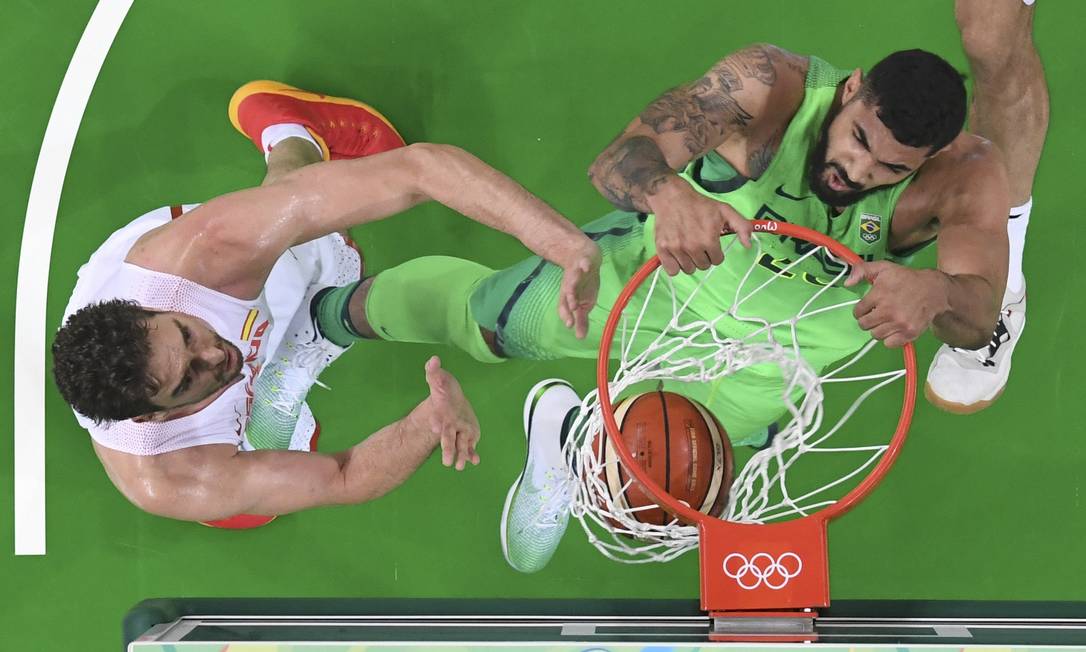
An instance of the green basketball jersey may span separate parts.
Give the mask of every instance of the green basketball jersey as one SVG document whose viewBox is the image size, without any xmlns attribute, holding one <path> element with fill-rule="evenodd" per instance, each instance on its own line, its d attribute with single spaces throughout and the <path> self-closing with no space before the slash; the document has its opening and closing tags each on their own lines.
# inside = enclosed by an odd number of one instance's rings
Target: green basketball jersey
<svg viewBox="0 0 1086 652">
<path fill-rule="evenodd" d="M 800 225 L 831 236 L 868 261 L 894 258 L 888 251 L 890 224 L 895 204 L 911 179 L 877 190 L 838 214 L 814 195 L 809 186 L 807 176 L 808 156 L 816 145 L 839 84 L 849 73 L 811 56 L 803 101 L 789 125 L 768 169 L 757 179 L 745 179 L 714 151 L 692 162 L 681 174 L 699 193 L 727 203 L 749 219 L 769 219 Z M 865 290 L 863 284 L 851 289 L 835 284 L 807 306 L 819 289 L 832 282 L 845 266 L 821 250 L 786 272 L 780 272 L 814 247 L 805 241 L 769 234 L 757 236 L 763 250 L 744 249 L 736 242 L 691 307 L 707 320 L 734 303 L 737 292 L 742 296 L 770 279 L 773 283 L 740 304 L 736 311 L 743 316 L 774 322 L 788 321 L 799 313 L 857 299 Z M 798 322 L 798 340 L 808 361 L 817 369 L 860 347 L 868 338 L 846 309 L 838 309 Z M 729 336 L 741 337 L 757 326 L 731 319 L 724 329 Z M 707 272 L 676 276 L 676 283 L 691 290 Z M 651 215 L 644 233 L 646 247 L 654 250 L 654 219 Z M 791 341 L 786 327 L 777 328 L 778 339 Z"/>
</svg>

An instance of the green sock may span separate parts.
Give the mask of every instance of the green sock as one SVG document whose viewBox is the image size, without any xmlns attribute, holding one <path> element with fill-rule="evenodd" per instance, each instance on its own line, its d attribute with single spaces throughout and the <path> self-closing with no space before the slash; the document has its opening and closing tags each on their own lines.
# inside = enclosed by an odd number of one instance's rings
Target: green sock
<svg viewBox="0 0 1086 652">
<path fill-rule="evenodd" d="M 341 287 L 332 287 L 321 290 L 314 298 L 311 304 L 311 308 L 317 328 L 324 337 L 338 346 L 345 348 L 362 337 L 352 324 L 349 309 L 350 298 L 362 281 L 358 281 Z"/>
</svg>

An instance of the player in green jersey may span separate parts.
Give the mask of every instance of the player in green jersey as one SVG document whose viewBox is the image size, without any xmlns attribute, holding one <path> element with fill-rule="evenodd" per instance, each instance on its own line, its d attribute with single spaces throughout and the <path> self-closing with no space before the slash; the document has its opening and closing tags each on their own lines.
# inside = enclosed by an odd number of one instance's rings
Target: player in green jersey
<svg viewBox="0 0 1086 652">
<path fill-rule="evenodd" d="M 871 336 L 898 347 L 931 328 L 938 338 L 957 347 L 978 348 L 988 341 L 1002 295 L 1007 263 L 1007 181 L 998 152 L 985 140 L 961 132 L 966 110 L 962 77 L 939 56 L 916 50 L 894 53 L 873 67 L 866 79 L 860 70 L 839 70 L 814 57 L 799 56 L 769 45 L 756 45 L 727 56 L 699 79 L 671 90 L 649 105 L 599 157 L 589 172 L 595 185 L 621 210 L 583 229 L 602 249 L 597 303 L 565 306 L 574 315 L 587 311 L 585 326 L 572 333 L 553 318 L 563 271 L 536 258 L 497 273 L 456 258 L 421 258 L 383 272 L 363 286 L 369 334 L 389 340 L 456 343 L 478 359 L 595 357 L 600 329 L 617 294 L 636 268 L 656 252 L 679 284 L 695 284 L 701 271 L 719 263 L 724 279 L 750 269 L 773 273 L 750 264 L 750 252 L 735 248 L 724 261 L 719 234 L 729 230 L 748 243 L 751 217 L 774 217 L 823 231 L 856 249 L 868 261 L 853 270 L 850 286 L 864 276 L 872 285 L 849 319 L 826 318 L 816 345 L 803 347 L 804 356 L 817 369 L 858 348 Z M 534 421 L 526 418 L 530 461 L 511 491 L 502 522 L 505 556 L 518 570 L 535 570 L 545 563 L 554 547 L 531 545 L 522 556 L 518 542 L 554 541 L 564 528 L 563 495 L 551 436 L 533 437 Z M 753 443 L 780 411 L 781 378 L 749 370 L 721 381 L 729 386 L 686 390 L 720 417 L 734 442 Z M 797 278 L 763 297 L 758 310 L 769 321 L 792 315 L 813 293 L 814 286 Z M 533 405 L 548 404 L 548 414 L 577 403 L 566 385 L 542 383 L 528 400 Z M 912 252 L 939 237 L 937 270 L 914 270 L 902 264 Z M 708 315 L 728 308 L 728 284 L 714 277 L 716 291 L 700 296 L 694 309 Z M 774 257 L 796 256 L 795 242 L 774 241 Z M 824 281 L 830 275 L 814 260 L 806 260 L 802 271 Z M 877 237 L 862 237 L 861 230 L 869 215 L 878 218 Z M 859 290 L 835 287 L 820 299 L 829 303 Z M 578 297 L 592 296 L 591 275 L 584 275 Z M 646 318 L 649 323 L 670 318 L 669 306 Z M 564 401 L 550 400 L 557 391 Z"/>
</svg>

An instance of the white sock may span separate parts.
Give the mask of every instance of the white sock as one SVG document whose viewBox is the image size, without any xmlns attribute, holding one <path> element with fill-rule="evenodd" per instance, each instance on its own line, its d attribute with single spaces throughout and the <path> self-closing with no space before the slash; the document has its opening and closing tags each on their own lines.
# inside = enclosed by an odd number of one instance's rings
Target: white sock
<svg viewBox="0 0 1086 652">
<path fill-rule="evenodd" d="M 320 146 L 303 125 L 291 123 L 285 123 L 268 126 L 264 129 L 261 135 L 261 144 L 265 154 L 265 161 L 276 144 L 288 138 L 301 138 L 310 142 L 316 147 L 323 159 L 323 152 Z"/>
<path fill-rule="evenodd" d="M 1025 282 L 1022 266 L 1026 234 L 1032 206 L 1032 197 L 1025 204 L 1011 209 L 1008 222 L 1009 252 L 1007 287 L 1007 293 L 1020 293 L 1024 286 Z"/>
</svg>

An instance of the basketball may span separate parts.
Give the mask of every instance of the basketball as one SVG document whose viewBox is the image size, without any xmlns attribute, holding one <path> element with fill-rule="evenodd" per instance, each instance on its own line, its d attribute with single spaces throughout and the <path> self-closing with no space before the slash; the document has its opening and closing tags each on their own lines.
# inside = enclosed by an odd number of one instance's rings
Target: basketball
<svg viewBox="0 0 1086 652">
<path fill-rule="evenodd" d="M 732 451 L 726 431 L 707 409 L 682 395 L 670 392 L 656 391 L 628 397 L 617 404 L 615 416 L 627 448 L 632 456 L 657 484 L 675 498 L 704 513 L 719 515 L 725 506 L 733 476 Z M 631 475 L 623 466 L 606 433 L 602 433 L 604 469 L 602 475 L 614 504 L 622 510 L 656 504 L 635 479 L 630 483 Z M 660 507 L 630 513 L 632 517 L 643 523 L 665 525 L 674 518 Z"/>
</svg>

